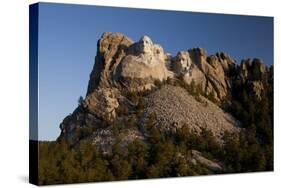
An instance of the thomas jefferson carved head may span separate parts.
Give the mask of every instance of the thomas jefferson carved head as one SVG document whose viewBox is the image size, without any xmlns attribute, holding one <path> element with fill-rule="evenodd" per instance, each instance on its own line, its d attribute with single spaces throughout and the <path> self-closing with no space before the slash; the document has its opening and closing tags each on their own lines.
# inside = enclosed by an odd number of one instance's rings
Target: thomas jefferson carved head
<svg viewBox="0 0 281 188">
<path fill-rule="evenodd" d="M 174 69 L 178 74 L 180 73 L 184 73 L 189 70 L 189 69 L 191 65 L 191 61 L 189 55 L 189 53 L 185 51 L 182 51 L 178 53 L 175 59 L 174 64 Z"/>
</svg>

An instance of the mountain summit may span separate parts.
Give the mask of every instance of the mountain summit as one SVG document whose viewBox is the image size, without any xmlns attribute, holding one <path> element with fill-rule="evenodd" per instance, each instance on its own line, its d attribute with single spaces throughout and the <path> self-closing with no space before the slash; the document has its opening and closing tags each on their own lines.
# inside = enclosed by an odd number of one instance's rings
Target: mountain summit
<svg viewBox="0 0 281 188">
<path fill-rule="evenodd" d="M 73 144 L 77 143 L 82 139 L 89 138 L 102 147 L 106 152 L 114 142 L 113 133 L 115 129 L 119 129 L 118 124 L 133 124 L 138 126 L 130 126 L 119 133 L 123 135 L 123 142 L 127 143 L 137 138 L 145 140 L 147 135 L 145 123 L 152 115 L 155 119 L 154 125 L 164 132 L 177 130 L 186 125 L 198 135 L 202 129 L 210 130 L 220 142 L 224 132 L 240 132 L 240 122 L 230 114 L 221 109 L 221 104 L 231 103 L 230 97 L 235 89 L 245 84 L 254 97 L 259 98 L 264 87 L 263 83 L 259 79 L 270 71 L 259 59 L 246 59 L 239 65 L 227 54 L 222 52 L 208 56 L 206 51 L 201 48 L 195 48 L 180 52 L 174 57 L 164 51 L 160 45 L 155 43 L 147 36 L 141 37 L 139 41 L 135 42 L 121 33 L 104 32 L 98 42 L 94 67 L 91 73 L 86 97 L 80 101 L 79 105 L 72 114 L 66 117 L 60 125 L 61 131 L 60 139 L 64 139 Z"/>
</svg>

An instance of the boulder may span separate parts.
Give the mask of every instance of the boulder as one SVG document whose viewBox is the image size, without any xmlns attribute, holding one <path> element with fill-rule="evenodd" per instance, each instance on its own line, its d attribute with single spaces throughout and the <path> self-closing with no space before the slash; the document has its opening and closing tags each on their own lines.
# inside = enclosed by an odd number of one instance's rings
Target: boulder
<svg viewBox="0 0 281 188">
<path fill-rule="evenodd" d="M 195 166 L 197 163 L 201 163 L 200 164 L 205 166 L 208 169 L 214 172 L 218 172 L 223 170 L 223 166 L 218 163 L 214 161 L 208 159 L 202 155 L 202 153 L 196 150 L 192 150 L 191 152 L 193 159 L 193 161 L 192 161 Z"/>
<path fill-rule="evenodd" d="M 116 90 L 115 90 L 108 88 L 103 88 L 96 90 L 96 91 L 89 94 L 85 99 L 83 103 L 83 107 L 88 110 L 91 114 L 95 114 L 98 118 L 105 120 L 111 121 L 111 120 L 115 119 L 116 115 L 115 110 L 119 105 L 118 101 L 116 97 Z"/>
</svg>

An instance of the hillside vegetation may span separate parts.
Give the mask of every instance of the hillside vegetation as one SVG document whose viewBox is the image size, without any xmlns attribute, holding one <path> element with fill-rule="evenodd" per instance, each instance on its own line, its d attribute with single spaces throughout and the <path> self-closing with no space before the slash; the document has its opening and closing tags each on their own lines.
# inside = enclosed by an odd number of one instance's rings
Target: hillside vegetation
<svg viewBox="0 0 281 188">
<path fill-rule="evenodd" d="M 273 66 L 268 67 L 260 59 L 245 59 L 239 65 L 228 55 L 224 53 L 219 53 L 209 56 L 203 48 L 194 48 L 187 51 L 181 51 L 174 57 L 166 53 L 160 45 L 154 44 L 150 38 L 146 36 L 135 42 L 122 34 L 105 32 L 97 44 L 98 49 L 93 70 L 90 76 L 86 97 L 79 97 L 77 108 L 69 115 L 63 119 L 60 125 L 61 133 L 56 141 L 48 142 L 39 141 L 39 185 L 101 181 L 173 177 L 246 172 L 273 171 Z"/>
</svg>

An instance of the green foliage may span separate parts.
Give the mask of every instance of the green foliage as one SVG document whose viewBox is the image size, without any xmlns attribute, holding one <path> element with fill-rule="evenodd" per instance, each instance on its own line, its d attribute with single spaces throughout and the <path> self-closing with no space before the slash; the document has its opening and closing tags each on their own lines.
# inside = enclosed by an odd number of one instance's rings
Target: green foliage
<svg viewBox="0 0 281 188">
<path fill-rule="evenodd" d="M 118 141 L 112 146 L 112 154 L 104 154 L 95 147 L 90 141 L 85 140 L 81 140 L 78 145 L 71 147 L 63 142 L 40 142 L 39 165 L 39 182 L 41 185 L 46 184 L 69 183 L 96 181 L 102 181 L 134 179 L 170 177 L 204 174 L 217 173 L 200 164 L 194 165 L 190 162 L 192 159 L 191 151 L 194 150 L 200 151 L 208 159 L 221 161 L 225 166 L 225 173 L 258 171 L 269 170 L 272 168 L 272 163 L 266 161 L 272 157 L 272 148 L 268 147 L 264 150 L 255 138 L 255 133 L 251 132 L 246 135 L 241 133 L 241 135 L 225 133 L 224 137 L 225 143 L 220 145 L 210 131 L 203 129 L 199 135 L 197 135 L 185 126 L 173 134 L 165 134 L 155 127 L 153 123 L 155 116 L 152 116 L 147 122 L 146 128 L 147 128 L 148 139 L 144 141 L 137 139 L 125 147 Z"/>
<path fill-rule="evenodd" d="M 249 132 L 247 135 L 243 134 L 238 135 L 234 135 L 226 134 L 225 137 L 225 143 L 224 147 L 225 157 L 225 162 L 227 165 L 227 172 L 247 172 L 260 171 L 271 170 L 271 169 L 266 167 L 266 157 L 262 147 L 255 137 L 255 135 L 253 132 Z"/>
<path fill-rule="evenodd" d="M 108 169 L 108 161 L 101 157 L 101 152 L 100 154 L 93 144 L 88 141 L 81 141 L 79 146 L 75 149 L 63 142 L 40 142 L 39 149 L 39 184 L 42 185 L 48 184 L 71 183 L 77 182 L 98 181 L 111 180 L 113 177 L 111 173 Z"/>
<path fill-rule="evenodd" d="M 273 76 L 270 68 L 268 73 L 262 74 L 254 68 L 254 80 L 258 80 L 262 82 L 264 88 L 261 93 L 261 98 L 257 98 L 252 95 L 248 83 L 233 86 L 230 100 L 230 102 L 222 106 L 227 111 L 228 111 L 233 115 L 241 122 L 241 126 L 245 129 L 245 134 L 241 134 L 239 138 L 234 138 L 233 136 L 225 137 L 228 143 L 225 148 L 226 156 L 226 160 L 229 165 L 230 172 L 243 172 L 256 171 L 273 170 Z"/>
<path fill-rule="evenodd" d="M 85 125 L 79 129 L 81 129 L 81 134 L 82 138 L 85 138 L 89 136 L 93 133 L 94 129 L 90 126 L 89 125 Z"/>
<path fill-rule="evenodd" d="M 186 129 L 177 133 L 177 135 L 170 135 L 164 134 L 155 128 L 154 122 L 156 117 L 154 113 L 148 120 L 146 125 L 148 138 L 145 142 L 137 139 L 125 147 L 118 141 L 112 146 L 112 154 L 104 154 L 92 144 L 90 140 L 80 140 L 79 145 L 71 146 L 63 142 L 40 142 L 39 176 L 40 184 L 74 183 L 75 182 L 101 181 L 114 180 L 137 179 L 148 178 L 171 177 L 190 175 L 196 175 L 199 171 L 206 174 L 206 168 L 199 166 L 192 166 L 189 161 L 191 156 L 189 151 L 192 149 L 204 149 L 212 151 L 212 143 L 210 140 L 215 139 L 211 136 L 202 144 L 203 138 L 199 139 Z M 204 137 L 208 137 L 207 134 L 204 133 Z"/>
<path fill-rule="evenodd" d="M 151 178 L 172 177 L 203 174 L 266 171 L 273 170 L 273 68 L 269 69 L 270 74 L 261 79 L 265 88 L 261 95 L 261 99 L 252 98 L 247 85 L 234 86 L 232 91 L 220 104 L 222 108 L 235 116 L 241 123 L 243 130 L 238 134 L 231 134 L 226 132 L 223 136 L 224 143 L 219 143 L 216 137 L 208 129 L 202 129 L 200 134 L 195 133 L 186 125 L 172 133 L 162 132 L 158 124 L 156 113 L 152 113 L 142 125 L 137 122 L 143 117 L 145 109 L 145 104 L 144 97 L 152 91 L 135 92 L 131 91 L 121 91 L 121 94 L 131 102 L 133 107 L 129 107 L 121 103 L 117 110 L 117 119 L 111 123 L 104 121 L 98 126 L 104 128 L 111 125 L 114 137 L 118 140 L 112 147 L 112 153 L 108 154 L 102 152 L 92 143 L 90 139 L 82 139 L 90 137 L 94 130 L 91 125 L 82 125 L 76 127 L 74 136 L 77 140 L 73 143 L 66 143 L 62 140 L 54 142 L 40 142 L 39 147 L 39 185 L 50 184 L 118 180 Z M 155 81 L 155 89 L 159 89 L 165 84 L 169 84 L 179 86 L 183 88 L 192 95 L 200 102 L 202 102 L 200 96 L 204 96 L 215 103 L 217 103 L 214 92 L 207 95 L 201 90 L 201 86 L 192 81 L 191 84 L 187 84 L 181 80 L 169 79 L 163 82 Z M 212 171 L 203 165 L 191 163 L 193 150 L 199 151 L 208 159 L 221 162 L 224 167 L 223 171 L 219 172 Z M 126 129 L 136 128 L 137 127 L 144 133 L 146 140 L 141 140 L 137 139 L 125 146 L 120 141 L 120 132 Z M 258 80 L 260 75 L 256 75 Z"/>
<path fill-rule="evenodd" d="M 134 141 L 128 145 L 128 153 L 129 151 L 128 158 L 131 165 L 132 163 L 132 173 L 130 177 L 134 179 L 146 178 L 146 170 L 148 166 L 147 160 L 148 146 L 143 142 L 139 140 L 136 140 Z"/>
</svg>

